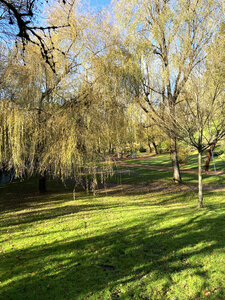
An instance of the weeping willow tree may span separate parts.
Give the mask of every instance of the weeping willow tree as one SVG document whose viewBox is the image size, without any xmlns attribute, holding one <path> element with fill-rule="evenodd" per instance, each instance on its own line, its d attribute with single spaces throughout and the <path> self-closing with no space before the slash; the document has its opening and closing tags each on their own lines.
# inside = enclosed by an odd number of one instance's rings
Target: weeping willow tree
<svg viewBox="0 0 225 300">
<path fill-rule="evenodd" d="M 17 177 L 30 176 L 38 174 L 42 178 L 47 175 L 63 179 L 72 177 L 77 179 L 80 175 L 89 174 L 96 175 L 98 164 L 103 161 L 109 152 L 109 148 L 116 145 L 121 141 L 120 134 L 124 121 L 123 112 L 124 108 L 115 100 L 108 102 L 106 100 L 106 91 L 102 92 L 97 89 L 82 82 L 72 96 L 65 99 L 61 97 L 62 90 L 56 94 L 52 93 L 49 101 L 41 102 L 42 106 L 35 107 L 35 101 L 25 105 L 22 98 L 18 95 L 11 98 L 11 94 L 8 100 L 6 96 L 0 100 L 0 145 L 1 153 L 0 158 L 1 168 L 5 168 L 9 170 L 13 169 Z M 101 172 L 105 173 L 110 171 L 110 166 L 104 163 L 101 168 Z"/>
<path fill-rule="evenodd" d="M 39 175 L 39 187 L 41 191 L 45 191 L 45 179 L 47 175 L 64 180 L 68 178 L 73 178 L 77 181 L 81 176 L 92 177 L 92 184 L 86 183 L 94 188 L 96 184 L 96 173 L 100 171 L 102 175 L 110 172 L 111 168 L 109 164 L 103 163 L 110 150 L 120 144 L 125 134 L 126 123 L 125 106 L 120 100 L 117 88 L 108 82 L 107 68 L 104 72 L 99 63 L 103 58 L 102 49 L 106 48 L 107 40 L 103 44 L 97 41 L 98 37 L 94 33 L 99 26 L 93 16 L 84 15 L 74 12 L 71 16 L 70 27 L 61 29 L 55 36 L 51 36 L 51 40 L 46 39 L 46 43 L 51 42 L 62 51 L 55 51 L 54 57 L 56 62 L 56 72 L 54 73 L 41 57 L 32 45 L 27 46 L 25 55 L 22 57 L 8 54 L 8 62 L 4 72 L 4 82 L 1 86 L 1 94 L 0 103 L 1 107 L 0 140 L 0 168 L 13 169 L 17 177 Z M 49 17 L 49 23 L 63 22 L 64 14 L 55 7 Z"/>
</svg>

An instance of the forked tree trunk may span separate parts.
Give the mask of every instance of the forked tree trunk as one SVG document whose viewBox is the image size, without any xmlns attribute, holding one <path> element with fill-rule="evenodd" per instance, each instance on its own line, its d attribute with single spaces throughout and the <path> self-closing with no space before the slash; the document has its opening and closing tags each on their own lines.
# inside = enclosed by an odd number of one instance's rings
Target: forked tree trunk
<svg viewBox="0 0 225 300">
<path fill-rule="evenodd" d="M 201 208 L 203 207 L 203 193 L 202 176 L 202 152 L 199 152 L 198 155 L 198 207 Z"/>
<path fill-rule="evenodd" d="M 181 183 L 182 181 L 180 171 L 178 158 L 177 149 L 176 137 L 175 137 L 171 139 L 171 158 L 173 170 L 173 179 L 175 183 Z"/>
<path fill-rule="evenodd" d="M 215 148 L 216 144 L 214 142 L 214 145 L 213 143 L 208 151 L 205 162 L 205 171 L 207 172 L 209 171 L 209 167 L 212 155 L 212 152 Z"/>
</svg>

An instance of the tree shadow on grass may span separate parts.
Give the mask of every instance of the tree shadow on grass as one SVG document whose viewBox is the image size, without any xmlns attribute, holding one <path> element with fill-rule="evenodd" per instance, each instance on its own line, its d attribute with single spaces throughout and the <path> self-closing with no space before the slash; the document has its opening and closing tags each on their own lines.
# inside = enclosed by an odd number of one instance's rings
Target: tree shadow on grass
<svg viewBox="0 0 225 300">
<path fill-rule="evenodd" d="M 222 250 L 224 246 L 223 238 L 225 221 L 224 216 L 207 215 L 207 211 L 197 212 L 190 218 L 190 212 L 184 212 L 182 207 L 175 210 L 146 217 L 137 223 L 133 221 L 126 222 L 126 227 L 120 226 L 105 230 L 102 234 L 91 236 L 84 232 L 82 237 L 78 238 L 72 237 L 49 244 L 31 247 L 20 251 L 12 249 L 8 254 L 1 254 L 1 270 L 3 287 L 0 295 L 0 299 L 53 299 L 57 300 L 66 299 L 85 299 L 89 297 L 93 299 L 115 299 L 119 297 L 123 299 L 142 298 L 148 292 L 149 299 L 166 299 L 175 284 L 173 276 L 187 271 L 194 276 L 201 278 L 199 289 L 186 299 L 200 299 L 202 291 L 210 284 L 211 280 L 209 272 L 202 261 L 204 256 L 210 256 Z M 153 225 L 161 224 L 166 219 L 175 220 L 172 225 L 159 229 L 155 226 L 152 230 Z M 224 292 L 223 287 L 219 285 L 215 293 L 219 298 Z M 188 221 L 178 221 L 180 215 L 188 217 Z M 10 276 L 14 276 L 14 280 L 8 283 Z M 188 291 L 183 288 L 182 293 L 188 295 Z M 13 273 L 9 273 L 10 268 L 14 269 Z"/>
<path fill-rule="evenodd" d="M 12 226 L 25 225 L 27 229 L 34 223 L 40 221 L 54 220 L 59 217 L 65 217 L 71 215 L 75 216 L 80 213 L 85 212 L 96 211 L 96 212 L 109 210 L 124 207 L 141 207 L 146 206 L 148 207 L 153 206 L 179 204 L 189 204 L 192 200 L 192 196 L 186 193 L 183 193 L 183 198 L 181 197 L 181 193 L 172 194 L 171 189 L 165 190 L 165 187 L 161 188 L 160 186 L 155 189 L 154 193 L 162 192 L 164 189 L 163 198 L 160 202 L 158 198 L 154 199 L 153 194 L 146 192 L 149 191 L 149 185 L 146 191 L 140 186 L 140 190 L 135 186 L 131 185 L 131 189 L 124 187 L 120 195 L 119 192 L 118 187 L 107 194 L 110 195 L 110 201 L 105 202 L 104 199 L 105 195 L 97 195 L 97 197 L 89 197 L 85 193 L 79 194 L 78 203 L 76 200 L 72 201 L 72 194 L 70 193 L 66 194 L 41 196 L 28 196 L 23 198 L 22 202 L 18 201 L 6 205 L 5 209 L 0 217 L 0 228 L 2 233 L 10 231 L 11 232 L 15 232 L 17 228 L 8 228 Z M 119 196 L 128 196 L 132 194 L 132 199 L 126 197 L 122 202 Z M 135 196 L 139 196 L 143 194 L 143 197 L 135 198 Z M 146 197 L 150 199 L 146 202 Z M 59 207 L 51 207 L 54 205 Z M 150 191 L 152 190 L 150 186 Z"/>
<path fill-rule="evenodd" d="M 92 211 L 107 210 L 113 208 L 119 207 L 119 204 L 105 205 L 107 204 L 98 204 L 95 203 L 91 204 L 86 204 L 76 205 L 78 204 L 61 206 L 56 208 L 37 209 L 29 212 L 23 212 L 19 214 L 13 215 L 15 216 L 10 215 L 7 217 L 3 216 L 0 220 L 4 222 L 0 223 L 0 228 L 2 227 L 7 228 L 5 227 L 20 225 L 24 224 L 28 224 L 28 226 L 35 222 L 40 221 L 55 219 L 58 217 L 62 217 L 70 215 L 74 215 L 79 213 L 82 212 Z"/>
<path fill-rule="evenodd" d="M 22 202 L 18 201 L 9 204 L 9 206 L 6 205 L 4 212 L 0 218 L 0 224 L 1 232 L 3 233 L 8 231 L 8 227 L 27 224 L 26 228 L 33 224 L 32 223 L 40 221 L 53 220 L 59 217 L 64 217 L 70 215 L 76 215 L 83 212 L 97 211 L 96 213 L 113 209 L 123 207 L 149 207 L 160 206 L 169 207 L 182 205 L 192 205 L 193 209 L 197 204 L 197 194 L 194 192 L 190 192 L 190 187 L 173 185 L 173 187 L 166 185 L 162 186 L 161 184 L 157 185 L 153 184 L 141 185 L 115 186 L 106 193 L 110 197 L 110 201 L 105 202 L 104 198 L 106 195 L 104 190 L 98 191 L 98 195 L 95 197 L 88 196 L 84 193 L 79 194 L 78 199 L 78 203 L 76 200 L 72 201 L 72 193 L 66 193 L 58 195 L 51 194 L 40 196 L 24 196 Z M 11 232 L 16 231 L 17 227 L 9 229 Z M 127 196 L 125 200 L 121 200 L 120 196 Z M 213 205 L 207 205 L 208 209 L 213 209 Z M 196 205 L 193 205 L 193 199 L 196 198 Z M 58 205 L 58 207 L 51 207 L 54 205 Z M 160 192 L 162 196 L 160 200 Z M 149 198 L 149 202 L 145 200 Z M 8 216 L 6 212 L 10 212 Z M 132 197 L 128 198 L 130 194 Z M 154 196 L 157 194 L 156 199 Z M 101 191 L 104 194 L 100 194 Z M 11 207 L 14 208 L 10 210 Z"/>
</svg>

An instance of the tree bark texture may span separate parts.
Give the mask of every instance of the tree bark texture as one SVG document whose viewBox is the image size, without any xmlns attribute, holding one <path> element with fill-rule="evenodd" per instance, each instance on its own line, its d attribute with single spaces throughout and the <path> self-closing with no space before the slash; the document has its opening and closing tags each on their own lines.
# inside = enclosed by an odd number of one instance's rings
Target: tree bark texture
<svg viewBox="0 0 225 300">
<path fill-rule="evenodd" d="M 209 171 L 209 167 L 212 155 L 212 152 L 215 148 L 216 144 L 214 144 L 216 143 L 212 144 L 208 151 L 205 162 L 205 171 L 207 172 Z"/>
<path fill-rule="evenodd" d="M 198 155 L 198 199 L 199 197 L 198 202 L 198 207 L 201 208 L 203 207 L 203 192 L 202 175 L 202 152 L 199 152 Z"/>
</svg>

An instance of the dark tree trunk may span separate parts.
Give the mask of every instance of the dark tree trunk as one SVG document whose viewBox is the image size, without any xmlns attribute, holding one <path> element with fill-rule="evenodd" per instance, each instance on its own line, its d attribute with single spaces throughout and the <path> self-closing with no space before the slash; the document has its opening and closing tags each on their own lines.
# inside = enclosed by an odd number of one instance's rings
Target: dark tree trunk
<svg viewBox="0 0 225 300">
<path fill-rule="evenodd" d="M 39 175 L 39 192 L 41 193 L 45 193 L 46 191 L 46 175 Z"/>
<path fill-rule="evenodd" d="M 175 183 L 181 183 L 182 181 L 180 171 L 179 165 L 177 152 L 177 148 L 176 137 L 175 137 L 171 139 L 171 149 L 170 154 L 171 152 L 171 158 L 173 170 L 173 179 Z"/>
<path fill-rule="evenodd" d="M 152 142 L 155 154 L 159 154 L 158 153 L 157 144 L 156 146 L 155 142 Z"/>
<path fill-rule="evenodd" d="M 149 139 L 148 140 L 148 145 L 150 154 L 152 152 L 151 143 Z"/>
<path fill-rule="evenodd" d="M 212 152 L 215 148 L 216 144 L 214 144 L 216 143 L 212 144 L 208 151 L 205 162 L 205 171 L 207 172 L 209 171 L 209 167 L 212 155 Z"/>
<path fill-rule="evenodd" d="M 199 152 L 198 155 L 198 207 L 201 208 L 203 207 L 203 192 L 202 175 L 202 152 Z"/>
</svg>

